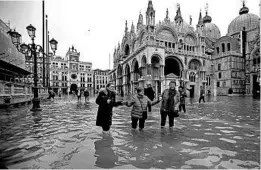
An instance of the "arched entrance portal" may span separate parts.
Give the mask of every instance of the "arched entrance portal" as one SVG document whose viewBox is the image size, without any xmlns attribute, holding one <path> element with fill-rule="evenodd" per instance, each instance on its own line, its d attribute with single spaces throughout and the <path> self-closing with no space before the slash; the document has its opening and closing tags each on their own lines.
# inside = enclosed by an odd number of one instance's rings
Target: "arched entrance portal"
<svg viewBox="0 0 261 170">
<path fill-rule="evenodd" d="M 76 92 L 78 87 L 77 86 L 76 84 L 71 84 L 70 89 L 70 93 L 71 95 L 72 91 L 75 91 Z"/>
<path fill-rule="evenodd" d="M 173 56 L 168 56 L 167 58 L 166 56 L 165 63 L 164 71 L 165 79 L 164 88 L 168 88 L 169 86 L 169 82 L 171 81 L 175 81 L 177 86 L 180 86 L 181 84 L 181 75 L 182 65 L 181 61 L 177 58 Z"/>
<path fill-rule="evenodd" d="M 123 88 L 123 78 L 122 71 L 122 67 L 120 64 L 118 67 L 117 73 L 118 85 L 117 90 L 119 95 L 120 94 L 122 97 L 124 95 Z"/>
<path fill-rule="evenodd" d="M 135 89 L 135 87 L 139 85 L 140 71 L 138 62 L 135 58 L 132 64 L 133 79 L 132 89 L 132 93 L 134 93 Z"/>
<path fill-rule="evenodd" d="M 130 68 L 128 64 L 127 64 L 125 68 L 126 81 L 126 85 L 125 94 L 128 94 L 128 96 L 131 92 L 131 77 Z"/>
<path fill-rule="evenodd" d="M 176 58 L 175 60 L 175 57 L 168 57 L 165 59 L 165 63 L 164 74 L 165 76 L 171 74 L 171 73 L 177 75 L 175 76 L 180 76 L 181 71 L 179 62 Z"/>
</svg>

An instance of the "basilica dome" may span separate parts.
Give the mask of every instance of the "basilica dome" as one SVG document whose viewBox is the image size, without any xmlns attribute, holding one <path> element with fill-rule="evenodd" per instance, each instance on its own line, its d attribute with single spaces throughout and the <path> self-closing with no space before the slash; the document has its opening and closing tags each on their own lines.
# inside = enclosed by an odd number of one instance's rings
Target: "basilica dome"
<svg viewBox="0 0 261 170">
<path fill-rule="evenodd" d="M 249 10 L 246 6 L 245 8 L 245 4 L 243 2 L 243 7 L 240 9 L 239 14 L 241 14 L 237 17 L 229 24 L 227 36 L 228 34 L 229 36 L 239 32 L 243 30 L 243 27 L 245 27 L 245 30 L 248 31 L 258 28 L 259 28 L 260 21 L 258 16 L 254 14 L 250 13 L 249 12 L 248 14 Z"/>
<path fill-rule="evenodd" d="M 220 30 L 219 30 L 218 26 L 213 23 L 211 23 L 212 19 L 206 12 L 205 18 L 204 16 L 203 21 L 203 25 L 204 23 L 203 31 L 203 35 L 208 37 L 209 38 L 213 40 L 219 39 L 221 36 Z"/>
</svg>

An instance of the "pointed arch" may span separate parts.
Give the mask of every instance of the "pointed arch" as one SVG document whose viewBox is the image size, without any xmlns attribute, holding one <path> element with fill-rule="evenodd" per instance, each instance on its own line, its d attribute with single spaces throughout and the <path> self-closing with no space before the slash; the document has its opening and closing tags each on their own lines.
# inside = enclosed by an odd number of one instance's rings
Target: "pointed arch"
<svg viewBox="0 0 261 170">
<path fill-rule="evenodd" d="M 124 75 L 128 75 L 130 72 L 130 68 L 129 64 L 126 64 L 124 73 L 126 74 Z"/>
<path fill-rule="evenodd" d="M 202 68 L 202 63 L 197 59 L 192 59 L 190 60 L 188 65 L 189 69 L 194 70 L 200 70 L 201 66 Z"/>
<path fill-rule="evenodd" d="M 138 65 L 138 67 L 139 68 L 139 64 L 137 59 L 135 57 L 132 61 L 131 67 L 131 71 L 134 72 L 135 68 L 136 67 L 137 67 L 136 65 Z"/>
<path fill-rule="evenodd" d="M 117 78 L 123 77 L 122 76 L 122 66 L 120 65 L 118 65 L 117 72 Z"/>
<path fill-rule="evenodd" d="M 156 32 L 156 37 L 160 37 L 161 35 L 160 36 L 161 32 L 163 37 L 164 36 L 168 37 L 168 39 L 170 39 L 169 35 L 171 35 L 174 41 L 176 42 L 178 41 L 178 37 L 176 32 L 175 31 L 175 30 L 170 27 L 163 25 L 161 25 Z"/>
<path fill-rule="evenodd" d="M 146 67 L 147 61 L 145 54 L 144 56 L 143 54 L 141 61 L 141 67 Z"/>
</svg>

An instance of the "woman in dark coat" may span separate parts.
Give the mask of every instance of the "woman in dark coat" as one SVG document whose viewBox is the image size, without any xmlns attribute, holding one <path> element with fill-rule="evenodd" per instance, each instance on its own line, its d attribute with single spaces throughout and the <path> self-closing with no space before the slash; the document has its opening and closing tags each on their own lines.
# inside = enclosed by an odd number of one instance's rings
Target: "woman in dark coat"
<svg viewBox="0 0 261 170">
<path fill-rule="evenodd" d="M 96 98 L 96 102 L 99 106 L 98 109 L 96 122 L 96 126 L 100 126 L 102 127 L 104 132 L 109 132 L 110 128 L 110 127 L 112 124 L 112 113 L 113 107 L 115 107 L 123 104 L 122 101 L 120 101 L 116 102 L 115 99 L 116 94 L 114 90 L 114 85 L 113 85 L 109 83 L 109 84 L 106 85 L 106 89 L 101 88 L 98 97 Z"/>
</svg>

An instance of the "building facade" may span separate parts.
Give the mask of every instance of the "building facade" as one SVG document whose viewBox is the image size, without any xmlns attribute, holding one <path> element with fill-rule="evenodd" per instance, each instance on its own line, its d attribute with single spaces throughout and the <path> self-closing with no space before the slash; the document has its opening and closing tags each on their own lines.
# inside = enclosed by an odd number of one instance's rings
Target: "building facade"
<svg viewBox="0 0 261 170">
<path fill-rule="evenodd" d="M 72 46 L 67 52 L 65 58 L 59 57 L 61 56 L 52 57 L 50 61 L 50 87 L 54 89 L 57 92 L 60 88 L 64 94 L 69 93 L 70 93 L 74 90 L 78 89 L 83 89 L 87 88 L 91 93 L 93 90 L 93 77 L 92 68 L 92 64 L 93 63 L 80 61 L 80 52 L 76 52 L 78 51 Z"/>
<path fill-rule="evenodd" d="M 105 88 L 107 84 L 108 82 L 109 84 L 109 78 L 108 74 L 110 71 L 111 70 L 106 70 L 97 69 L 93 70 L 93 81 L 94 93 L 97 93 L 98 92 L 100 88 Z"/>
<path fill-rule="evenodd" d="M 243 7 L 240 9 L 239 16 L 232 21 L 228 28 L 228 32 L 226 36 L 221 36 L 218 26 L 212 23 L 212 19 L 207 10 L 203 18 L 200 10 L 198 23 L 195 29 L 192 25 L 192 17 L 188 23 L 182 18 L 180 5 L 178 4 L 175 18 L 173 20 L 169 18 L 169 12 L 167 8 L 165 19 L 156 24 L 155 19 L 156 12 L 154 9 L 152 1 L 149 0 L 147 10 L 145 15 L 147 23 L 143 23 L 143 16 L 140 12 L 136 30 L 132 22 L 130 32 L 126 22 L 124 35 L 121 42 L 114 51 L 113 58 L 113 70 L 109 72 L 110 81 L 114 82 L 117 88 L 118 93 L 122 92 L 125 94 L 133 93 L 136 86 L 145 86 L 148 82 L 152 85 L 157 94 L 161 93 L 168 85 L 171 80 L 176 81 L 177 86 L 182 85 L 192 89 L 189 95 L 194 96 L 199 95 L 200 88 L 202 87 L 213 95 L 227 95 L 230 88 L 236 94 L 244 94 L 242 93 L 252 94 L 254 89 L 259 89 L 259 85 L 260 55 L 259 40 L 260 34 L 260 20 L 257 15 L 249 13 L 248 9 L 243 2 Z M 246 38 L 242 38 L 244 33 Z"/>
<path fill-rule="evenodd" d="M 33 85 L 27 77 L 32 75 L 33 71 L 28 71 L 26 67 L 26 58 L 23 54 L 18 51 L 16 47 L 12 42 L 10 35 L 7 33 L 10 29 L 10 27 L 0 19 L 0 107 L 5 106 L 16 104 L 31 102 L 33 98 Z M 38 86 L 39 90 L 39 98 L 44 97 L 47 93 L 47 88 L 42 88 Z"/>
</svg>

